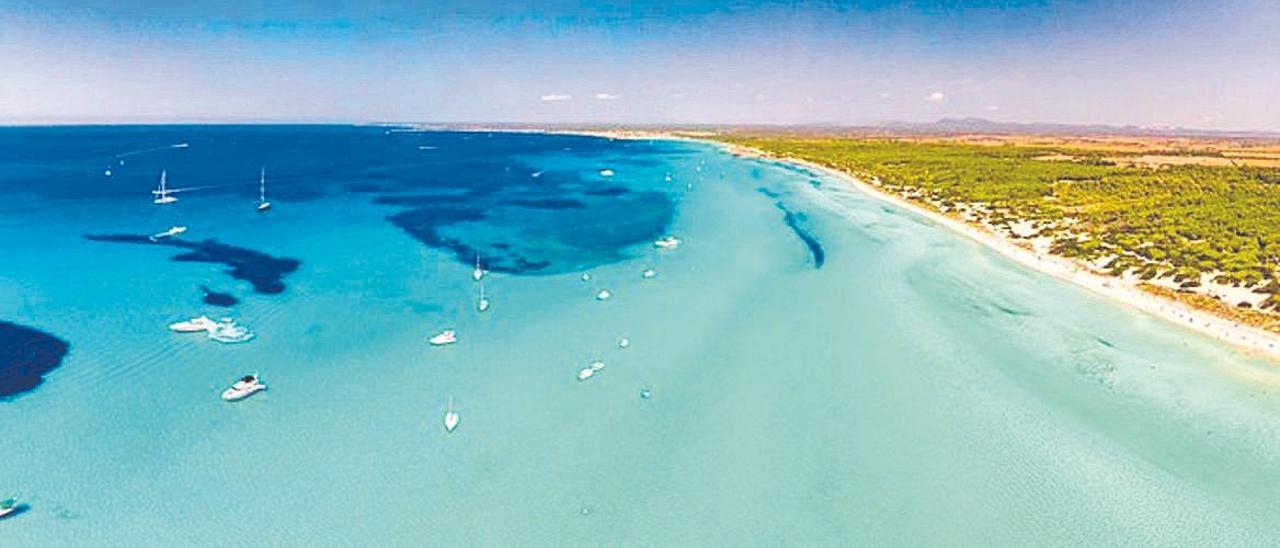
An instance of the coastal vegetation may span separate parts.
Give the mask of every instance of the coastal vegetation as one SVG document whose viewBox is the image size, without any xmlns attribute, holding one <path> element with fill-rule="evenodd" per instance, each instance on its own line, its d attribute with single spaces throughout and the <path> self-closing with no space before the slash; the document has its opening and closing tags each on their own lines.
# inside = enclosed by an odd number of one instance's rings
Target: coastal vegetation
<svg viewBox="0 0 1280 548">
<path fill-rule="evenodd" d="M 1094 270 L 1144 281 L 1146 286 L 1215 299 L 1235 308 L 1280 311 L 1280 168 L 1246 165 L 1204 150 L 1159 150 L 1160 156 L 1175 160 L 1152 163 L 1153 151 L 1074 146 L 1069 141 L 1056 146 L 1004 142 L 980 144 L 947 139 L 724 135 L 721 140 L 776 156 L 796 158 L 850 173 L 885 190 L 938 211 L 985 226 L 1037 251 L 1079 259 Z"/>
</svg>

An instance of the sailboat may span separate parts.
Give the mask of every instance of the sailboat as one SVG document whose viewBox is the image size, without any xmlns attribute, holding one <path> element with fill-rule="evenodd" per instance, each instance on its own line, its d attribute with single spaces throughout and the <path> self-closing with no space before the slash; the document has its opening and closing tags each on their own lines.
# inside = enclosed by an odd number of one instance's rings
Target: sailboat
<svg viewBox="0 0 1280 548">
<path fill-rule="evenodd" d="M 459 424 L 460 420 L 460 416 L 453 408 L 453 401 L 451 397 L 443 420 L 446 431 L 450 432 L 454 431 Z"/>
<path fill-rule="evenodd" d="M 175 197 L 170 195 L 170 192 L 167 188 L 167 172 L 162 170 L 158 189 L 151 192 L 155 195 L 153 203 L 158 205 L 169 204 L 179 200 Z"/>
<path fill-rule="evenodd" d="M 473 280 L 479 282 L 483 277 L 485 273 L 481 266 L 480 256 L 477 252 L 475 265 L 472 276 L 473 276 Z"/>
<path fill-rule="evenodd" d="M 256 209 L 260 212 L 265 212 L 271 208 L 271 203 L 265 199 L 265 167 L 263 167 L 260 172 L 260 198 Z"/>
<path fill-rule="evenodd" d="M 484 286 L 483 282 L 480 282 L 479 290 L 480 294 L 479 299 L 477 303 L 477 308 L 479 312 L 485 312 L 490 306 L 490 302 L 485 296 L 484 290 Z"/>
</svg>

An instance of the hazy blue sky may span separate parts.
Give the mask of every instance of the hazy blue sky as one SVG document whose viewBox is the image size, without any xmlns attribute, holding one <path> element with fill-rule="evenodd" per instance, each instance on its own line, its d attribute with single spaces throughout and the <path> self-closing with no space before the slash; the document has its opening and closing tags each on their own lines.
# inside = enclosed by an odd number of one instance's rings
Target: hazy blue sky
<svg viewBox="0 0 1280 548">
<path fill-rule="evenodd" d="M 472 121 L 854 123 L 973 116 L 1012 121 L 1050 121 L 1280 130 L 1280 0 L 1170 1 L 788 2 L 621 2 L 606 8 L 599 2 L 460 2 L 211 0 L 150 2 L 49 0 L 34 2 L 0 0 L 0 122 L 99 121 Z"/>
</svg>

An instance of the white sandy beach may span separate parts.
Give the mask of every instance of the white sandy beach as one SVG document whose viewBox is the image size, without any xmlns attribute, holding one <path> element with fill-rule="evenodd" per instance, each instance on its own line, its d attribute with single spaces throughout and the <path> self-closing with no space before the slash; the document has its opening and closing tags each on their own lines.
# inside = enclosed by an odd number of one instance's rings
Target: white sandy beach
<svg viewBox="0 0 1280 548">
<path fill-rule="evenodd" d="M 1280 358 L 1280 335 L 1275 334 L 1203 311 L 1141 289 L 1131 280 L 1095 273 L 1083 264 L 1068 258 L 1029 250 L 988 229 L 931 210 L 842 171 L 800 159 L 775 156 L 757 149 L 698 138 L 694 136 L 641 130 L 620 130 L 616 131 L 595 131 L 563 132 L 593 135 L 615 139 L 662 139 L 699 141 L 718 146 L 733 154 L 750 158 L 762 158 L 789 163 L 819 172 L 872 196 L 927 218 L 992 249 L 1004 256 L 1027 267 L 1058 278 L 1182 326 L 1213 337 L 1245 350 L 1272 358 Z"/>
</svg>

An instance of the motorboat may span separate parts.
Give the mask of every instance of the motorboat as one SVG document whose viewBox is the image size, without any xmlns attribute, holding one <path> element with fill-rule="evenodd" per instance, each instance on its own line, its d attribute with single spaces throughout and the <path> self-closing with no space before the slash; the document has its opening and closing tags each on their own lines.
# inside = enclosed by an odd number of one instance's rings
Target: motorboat
<svg viewBox="0 0 1280 548">
<path fill-rule="evenodd" d="M 2 518 L 18 511 L 21 506 L 16 497 L 11 497 L 0 501 L 0 518 Z"/>
<path fill-rule="evenodd" d="M 450 402 L 443 419 L 446 432 L 451 432 L 456 429 L 460 422 L 460 416 L 453 408 L 452 399 Z"/>
<path fill-rule="evenodd" d="M 239 325 L 233 320 L 229 318 L 224 318 L 217 322 L 215 326 L 209 330 L 208 335 L 210 339 L 218 342 L 230 344 L 241 343 L 246 342 L 254 338 L 254 333 L 246 327 Z"/>
<path fill-rule="evenodd" d="M 662 249 L 674 249 L 680 246 L 682 242 L 679 238 L 669 235 L 654 242 L 655 247 Z"/>
<path fill-rule="evenodd" d="M 596 299 L 602 301 L 610 299 L 612 295 L 608 290 L 602 288 L 596 295 Z"/>
<path fill-rule="evenodd" d="M 206 332 L 212 331 L 218 326 L 217 322 L 203 315 L 191 319 L 173 323 L 168 326 L 170 330 L 183 333 Z"/>
<path fill-rule="evenodd" d="M 607 168 L 599 171 L 599 174 L 604 177 L 611 177 L 616 173 L 612 170 Z"/>
<path fill-rule="evenodd" d="M 590 281 L 592 277 L 590 273 L 583 273 L 580 277 L 582 281 Z"/>
<path fill-rule="evenodd" d="M 586 367 L 580 370 L 578 374 L 578 381 L 584 381 L 590 378 L 603 369 L 605 365 L 603 361 L 594 361 Z"/>
<path fill-rule="evenodd" d="M 261 383 L 257 375 L 247 375 L 242 377 L 220 395 L 224 401 L 240 401 L 260 391 L 266 390 L 266 385 Z"/>
<path fill-rule="evenodd" d="M 645 388 L 646 389 L 641 389 L 640 393 L 640 397 L 643 399 L 650 399 L 651 397 L 651 392 L 649 389 Z"/>
<path fill-rule="evenodd" d="M 642 279 L 650 279 L 656 277 L 657 272 L 654 268 L 650 268 L 642 271 Z"/>
<path fill-rule="evenodd" d="M 435 346 L 442 346 L 452 344 L 457 341 L 456 332 L 448 329 L 440 332 L 429 339 L 429 343 Z"/>
<path fill-rule="evenodd" d="M 268 211 L 271 207 L 271 203 L 266 200 L 265 195 L 265 167 L 263 167 L 260 172 L 260 198 L 256 210 L 260 212 Z"/>
<path fill-rule="evenodd" d="M 164 231 L 150 236 L 149 239 L 154 242 L 164 238 L 175 237 L 185 233 L 188 230 L 186 226 L 174 226 Z"/>
<path fill-rule="evenodd" d="M 167 189 L 167 172 L 163 170 L 162 171 L 158 188 L 152 192 L 155 197 L 153 201 L 154 204 L 160 205 L 173 203 L 179 200 L 175 197 L 170 195 L 172 191 Z"/>
<path fill-rule="evenodd" d="M 618 342 L 618 347 L 624 349 L 630 347 L 630 341 L 628 337 L 621 337 Z"/>
</svg>

